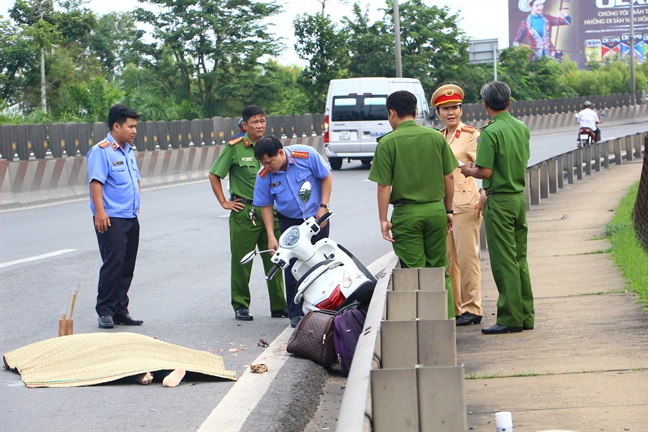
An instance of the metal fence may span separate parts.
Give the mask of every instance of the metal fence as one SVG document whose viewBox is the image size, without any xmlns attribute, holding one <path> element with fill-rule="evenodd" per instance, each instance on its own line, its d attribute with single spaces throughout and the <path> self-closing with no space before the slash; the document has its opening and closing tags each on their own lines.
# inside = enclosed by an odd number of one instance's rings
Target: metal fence
<svg viewBox="0 0 648 432">
<path fill-rule="evenodd" d="M 55 157 L 85 155 L 91 146 L 105 138 L 109 130 L 105 123 L 96 123 L 92 125 L 85 123 L 54 123 L 47 126 L 42 124 L 28 125 L 0 125 L 0 158 L 11 161 L 15 159 L 27 160 L 31 158 L 42 159 L 48 156 Z M 136 139 L 133 144 L 138 151 L 147 151 L 173 149 L 184 147 L 220 144 L 227 141 L 238 132 L 238 118 L 215 117 L 211 119 L 138 122 Z M 595 109 L 613 108 L 632 105 L 630 94 L 613 95 L 546 100 L 512 102 L 509 110 L 513 116 L 520 117 L 572 112 L 580 111 L 585 100 L 592 101 Z M 324 114 L 305 114 L 292 116 L 267 116 L 267 134 L 290 138 L 321 135 L 324 129 Z M 470 123 L 489 119 L 482 104 L 464 104 L 462 121 Z M 645 90 L 638 99 L 639 104 L 646 103 L 646 95 Z"/>
<path fill-rule="evenodd" d="M 628 106 L 632 105 L 630 93 L 612 95 L 540 100 L 528 101 L 515 101 L 510 104 L 509 111 L 513 117 L 520 117 L 575 112 L 579 111 L 583 108 L 583 104 L 587 99 L 593 103 L 593 109 L 598 110 Z M 463 112 L 462 119 L 465 123 L 470 123 L 482 120 L 488 120 L 487 114 L 482 103 L 480 104 L 464 104 L 462 107 Z M 646 98 L 646 92 L 637 95 L 637 104 L 647 103 Z"/>
<path fill-rule="evenodd" d="M 91 146 L 104 139 L 109 131 L 106 123 L 96 123 L 92 125 L 87 123 L 54 123 L 47 126 L 43 124 L 27 125 L 0 125 L 0 158 L 12 161 L 16 158 L 20 160 L 39 159 L 68 156 L 86 155 Z M 239 118 L 228 118 L 216 117 L 212 119 L 200 120 L 186 120 L 137 122 L 138 133 L 133 144 L 137 151 L 148 151 L 174 149 L 185 147 L 222 144 L 239 132 L 238 124 Z M 324 114 L 306 114 L 295 116 L 267 116 L 267 133 L 288 138 L 322 135 Z"/>
<path fill-rule="evenodd" d="M 648 252 L 648 135 L 644 139 L 644 159 L 640 184 L 637 197 L 633 211 L 633 215 L 634 227 L 638 238 L 647 252 Z"/>
</svg>

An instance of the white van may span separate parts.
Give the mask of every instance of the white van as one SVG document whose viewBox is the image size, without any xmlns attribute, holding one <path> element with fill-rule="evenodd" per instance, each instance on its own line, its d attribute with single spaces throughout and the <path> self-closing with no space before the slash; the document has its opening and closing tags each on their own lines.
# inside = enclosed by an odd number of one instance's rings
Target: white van
<svg viewBox="0 0 648 432">
<path fill-rule="evenodd" d="M 330 80 L 326 103 L 324 126 L 324 149 L 332 169 L 339 170 L 344 159 L 359 159 L 365 165 L 371 164 L 377 143 L 377 138 L 391 131 L 386 106 L 386 99 L 393 91 L 406 90 L 417 96 L 418 110 L 417 122 L 422 125 L 431 126 L 430 113 L 426 96 L 419 80 L 406 78 L 364 77 L 347 79 Z"/>
</svg>

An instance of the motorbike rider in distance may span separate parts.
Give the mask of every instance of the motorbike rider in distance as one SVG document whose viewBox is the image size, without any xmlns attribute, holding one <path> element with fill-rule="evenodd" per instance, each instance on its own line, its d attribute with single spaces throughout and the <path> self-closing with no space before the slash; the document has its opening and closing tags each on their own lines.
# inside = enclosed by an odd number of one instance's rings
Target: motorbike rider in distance
<svg viewBox="0 0 648 432">
<path fill-rule="evenodd" d="M 601 121 L 596 113 L 592 108 L 592 102 L 586 100 L 583 105 L 584 109 L 579 112 L 577 116 L 580 129 L 586 128 L 590 130 L 594 133 L 594 142 L 596 143 L 601 140 L 601 131 L 597 126 Z M 581 131 L 579 130 L 578 139 L 580 145 L 580 135 Z"/>
</svg>

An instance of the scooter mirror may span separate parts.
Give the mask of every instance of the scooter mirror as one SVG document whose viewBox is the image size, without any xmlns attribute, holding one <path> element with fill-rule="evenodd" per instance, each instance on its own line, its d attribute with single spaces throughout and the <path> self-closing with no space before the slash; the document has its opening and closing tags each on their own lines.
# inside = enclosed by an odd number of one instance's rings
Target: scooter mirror
<svg viewBox="0 0 648 432">
<path fill-rule="evenodd" d="M 306 180 L 302 185 L 298 193 L 299 198 L 302 202 L 307 203 L 311 197 L 312 187 L 310 182 Z"/>
<path fill-rule="evenodd" d="M 240 264 L 246 264 L 252 261 L 257 254 L 257 252 L 255 249 L 247 254 L 240 260 Z"/>
</svg>

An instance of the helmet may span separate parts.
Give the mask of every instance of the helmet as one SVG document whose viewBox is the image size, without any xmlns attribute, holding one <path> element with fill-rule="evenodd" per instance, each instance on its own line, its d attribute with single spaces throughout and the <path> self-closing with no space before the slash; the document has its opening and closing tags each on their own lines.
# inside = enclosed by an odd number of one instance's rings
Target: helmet
<svg viewBox="0 0 648 432">
<path fill-rule="evenodd" d="M 246 130 L 243 126 L 243 118 L 240 118 L 239 122 L 238 123 L 239 130 L 243 132 L 243 131 L 247 131 Z"/>
<path fill-rule="evenodd" d="M 583 103 L 583 107 L 586 108 L 590 108 L 592 106 L 592 102 L 590 101 L 586 101 Z"/>
</svg>

